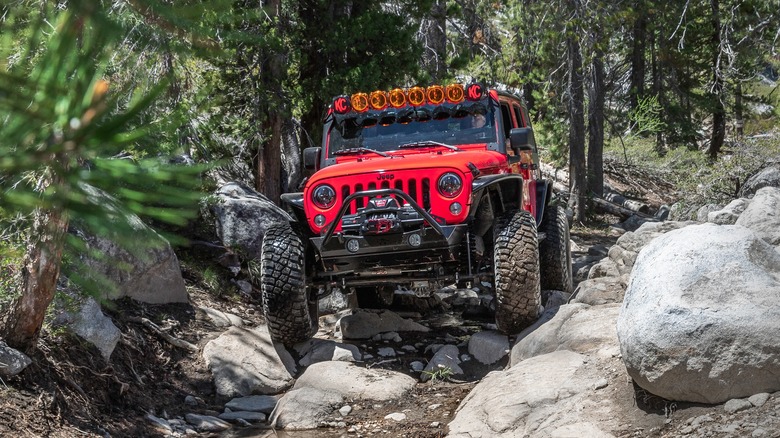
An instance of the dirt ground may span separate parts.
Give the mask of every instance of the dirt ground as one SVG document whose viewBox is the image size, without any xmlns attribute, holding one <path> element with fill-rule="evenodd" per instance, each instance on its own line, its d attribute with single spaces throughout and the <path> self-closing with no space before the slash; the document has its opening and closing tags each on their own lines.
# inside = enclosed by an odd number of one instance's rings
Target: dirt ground
<svg viewBox="0 0 780 438">
<path fill-rule="evenodd" d="M 185 255 L 182 264 L 191 299 L 190 304 L 149 305 L 127 300 L 116 301 L 106 312 L 122 332 L 122 338 L 107 363 L 93 346 L 61 330 L 55 332 L 45 329 L 36 352 L 32 354 L 33 364 L 18 376 L 7 380 L 0 387 L 0 436 L 34 437 L 113 436 L 160 436 L 159 432 L 143 417 L 147 414 L 168 418 L 183 417 L 186 413 L 213 414 L 221 412 L 226 400 L 215 393 L 210 373 L 200 355 L 172 345 L 138 322 L 138 318 L 147 318 L 175 337 L 202 347 L 222 332 L 197 307 L 209 307 L 237 314 L 256 325 L 263 323 L 259 307 L 238 294 L 217 296 L 206 291 L 202 270 L 189 265 Z M 445 436 L 446 428 L 460 402 L 480 379 L 490 371 L 506 366 L 505 359 L 490 368 L 472 360 L 463 364 L 465 375 L 456 380 L 420 383 L 410 395 L 397 403 L 377 404 L 353 404 L 353 412 L 345 420 L 347 430 L 353 428 L 352 436 L 369 435 L 431 437 Z M 420 322 L 430 326 L 432 331 L 424 334 L 404 333 L 404 344 L 451 342 L 454 337 L 466 339 L 492 321 L 490 315 L 470 314 L 460 320 L 460 314 L 444 315 L 441 308 L 420 316 Z M 375 350 L 385 345 L 378 342 L 364 341 L 355 344 L 376 358 L 363 366 L 380 367 L 410 374 L 410 361 L 429 359 L 421 354 L 406 355 L 394 360 L 382 361 Z M 326 429 L 310 432 L 279 434 L 274 436 L 343 436 L 346 428 Z M 260 427 L 232 430 L 227 436 L 262 436 L 270 432 Z M 384 420 L 384 416 L 393 412 L 403 412 L 408 416 L 404 422 L 394 423 Z M 199 396 L 205 404 L 194 408 L 183 403 L 187 395 Z M 597 235 L 582 236 L 582 241 L 601 242 Z M 397 307 L 398 312 L 412 314 L 414 309 Z"/>
<path fill-rule="evenodd" d="M 33 364 L 20 375 L 0 383 L 0 436 L 29 437 L 122 437 L 163 436 L 144 417 L 148 414 L 166 418 L 182 417 L 187 413 L 218 414 L 228 400 L 215 393 L 210 373 L 199 353 L 175 347 L 137 321 L 139 317 L 151 320 L 172 336 L 202 347 L 221 332 L 197 307 L 205 306 L 237 314 L 256 325 L 262 323 L 259 308 L 246 297 L 236 294 L 215 295 L 206 291 L 204 272 L 184 261 L 183 271 L 191 298 L 190 304 L 148 305 L 127 300 L 117 302 L 106 311 L 123 334 L 108 364 L 94 347 L 65 332 L 44 331 L 37 350 L 32 356 Z M 408 396 L 396 402 L 383 404 L 351 403 L 353 410 L 347 418 L 334 418 L 332 426 L 304 432 L 276 432 L 264 426 L 237 427 L 219 436 L 231 437 L 288 437 L 293 438 L 359 436 L 417 437 L 443 437 L 459 403 L 489 371 L 505 368 L 505 360 L 491 367 L 481 366 L 474 360 L 464 364 L 466 375 L 457 380 L 419 383 Z M 675 437 L 685 435 L 707 437 L 749 436 L 755 428 L 766 430 L 765 437 L 780 437 L 780 401 L 774 396 L 765 406 L 734 414 L 726 414 L 722 406 L 704 406 L 671 402 L 648 394 L 628 381 L 613 395 L 623 403 L 624 428 L 612 432 L 617 437 Z M 466 338 L 490 322 L 489 315 L 466 315 L 461 324 L 434 324 L 430 321 L 443 319 L 440 308 L 422 316 L 421 322 L 431 325 L 434 330 L 425 334 L 404 333 L 404 343 L 435 344 L 443 339 Z M 583 255 L 593 245 L 612 246 L 618 236 L 607 227 L 589 229 L 574 227 L 572 238 Z M 363 366 L 380 367 L 410 373 L 409 362 L 428 358 L 410 355 L 391 361 L 373 360 Z M 392 412 L 404 412 L 408 419 L 398 423 L 383 419 Z M 183 402 L 188 394 L 200 397 L 204 403 L 194 408 Z M 358 342 L 362 350 L 373 354 L 382 343 Z"/>
</svg>

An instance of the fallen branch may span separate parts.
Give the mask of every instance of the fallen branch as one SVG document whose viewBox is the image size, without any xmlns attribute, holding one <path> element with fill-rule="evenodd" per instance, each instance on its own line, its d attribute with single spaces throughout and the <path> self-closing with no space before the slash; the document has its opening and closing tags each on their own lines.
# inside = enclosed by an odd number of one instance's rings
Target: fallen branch
<svg viewBox="0 0 780 438">
<path fill-rule="evenodd" d="M 635 215 L 645 218 L 652 218 L 653 216 L 618 205 L 601 198 L 593 197 L 592 201 L 595 206 L 597 210 L 615 215 L 622 216 L 624 219 L 629 217 Z"/>
<path fill-rule="evenodd" d="M 181 339 L 175 337 L 167 333 L 154 323 L 146 318 L 140 317 L 128 317 L 128 321 L 139 323 L 150 329 L 169 343 L 174 346 L 194 352 L 200 350 L 197 346 Z"/>
</svg>

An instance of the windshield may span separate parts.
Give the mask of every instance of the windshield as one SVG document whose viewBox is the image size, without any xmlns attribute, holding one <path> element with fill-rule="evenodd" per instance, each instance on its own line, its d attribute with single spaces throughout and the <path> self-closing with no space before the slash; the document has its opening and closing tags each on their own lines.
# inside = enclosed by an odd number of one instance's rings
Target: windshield
<svg viewBox="0 0 780 438">
<path fill-rule="evenodd" d="M 398 150 L 399 146 L 419 142 L 435 142 L 453 145 L 496 142 L 494 108 L 481 102 L 470 102 L 458 104 L 426 105 L 418 107 L 412 107 L 336 115 L 330 127 L 328 156 L 332 158 L 337 151 L 367 149 L 380 152 Z"/>
</svg>

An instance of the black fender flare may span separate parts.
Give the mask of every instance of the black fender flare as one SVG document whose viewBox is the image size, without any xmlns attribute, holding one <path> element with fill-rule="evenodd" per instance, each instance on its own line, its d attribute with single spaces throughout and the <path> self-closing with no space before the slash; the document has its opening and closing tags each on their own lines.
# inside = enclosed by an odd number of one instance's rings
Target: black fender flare
<svg viewBox="0 0 780 438">
<path fill-rule="evenodd" d="M 307 220 L 305 215 L 303 193 L 301 192 L 296 192 L 294 193 L 286 193 L 281 195 L 280 198 L 286 211 L 299 223 L 306 224 Z"/>
<path fill-rule="evenodd" d="M 536 221 L 538 226 L 543 219 L 545 207 L 549 205 L 551 201 L 553 192 L 551 189 L 551 183 L 545 179 L 541 179 L 536 181 L 536 198 L 537 216 Z"/>
<path fill-rule="evenodd" d="M 515 208 L 520 208 L 521 204 L 524 178 L 518 174 L 496 174 L 477 177 L 472 181 L 472 208 L 469 214 L 469 220 L 474 219 L 481 200 L 489 192 L 494 191 L 498 194 L 500 205 L 500 211 L 504 211 Z"/>
</svg>

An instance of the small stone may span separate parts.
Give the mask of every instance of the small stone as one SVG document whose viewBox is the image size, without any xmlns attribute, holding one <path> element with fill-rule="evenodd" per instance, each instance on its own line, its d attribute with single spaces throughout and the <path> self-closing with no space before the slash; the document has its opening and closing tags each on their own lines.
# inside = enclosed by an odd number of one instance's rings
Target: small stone
<svg viewBox="0 0 780 438">
<path fill-rule="evenodd" d="M 402 339 L 398 333 L 396 332 L 388 332 L 382 334 L 381 337 L 382 340 L 389 340 L 397 343 L 402 341 Z"/>
<path fill-rule="evenodd" d="M 705 414 L 697 417 L 691 422 L 692 427 L 697 427 L 702 424 L 705 423 L 714 421 L 713 420 L 713 419 L 709 414 Z"/>
<path fill-rule="evenodd" d="M 229 409 L 233 411 L 247 411 L 260 412 L 268 414 L 273 410 L 277 403 L 279 397 L 267 395 L 255 395 L 251 396 L 234 398 L 225 405 L 226 410 Z"/>
<path fill-rule="evenodd" d="M 417 350 L 417 348 L 411 345 L 405 345 L 400 348 L 403 350 L 409 352 L 416 352 Z"/>
<path fill-rule="evenodd" d="M 608 380 L 603 378 L 603 379 L 598 380 L 594 385 L 594 389 L 597 390 L 599 390 L 607 387 L 609 383 Z"/>
<path fill-rule="evenodd" d="M 434 428 L 438 428 L 440 426 L 440 422 L 432 422 L 430 425 L 430 427 Z"/>
<path fill-rule="evenodd" d="M 216 417 L 206 415 L 190 414 L 186 414 L 185 417 L 188 423 L 194 426 L 198 431 L 205 432 L 220 432 L 231 428 L 230 424 Z"/>
<path fill-rule="evenodd" d="M 155 428 L 161 432 L 166 433 L 172 433 L 173 429 L 171 425 L 167 420 L 159 418 L 151 414 L 147 414 L 145 418 L 154 425 Z"/>
<path fill-rule="evenodd" d="M 386 419 L 395 420 L 393 421 L 400 422 L 406 420 L 407 417 L 406 414 L 398 412 L 394 412 L 394 413 L 389 414 L 384 417 Z"/>
<path fill-rule="evenodd" d="M 242 411 L 235 411 L 233 412 L 226 412 L 219 415 L 218 414 L 218 418 L 226 421 L 235 422 L 239 422 L 239 420 L 250 423 L 258 422 L 262 422 L 266 420 L 266 414 L 260 412 Z"/>
<path fill-rule="evenodd" d="M 749 400 L 743 399 L 733 399 L 726 402 L 724 406 L 725 413 L 733 413 L 738 412 L 752 408 L 753 406 Z"/>
<path fill-rule="evenodd" d="M 421 372 L 424 370 L 425 366 L 426 365 L 419 361 L 414 361 L 409 364 L 409 365 L 412 371 L 417 372 Z"/>
<path fill-rule="evenodd" d="M 766 435 L 766 430 L 760 428 L 756 428 L 752 433 L 751 436 L 755 438 L 756 437 L 762 437 Z"/>
<path fill-rule="evenodd" d="M 382 347 L 377 350 L 377 354 L 382 357 L 394 357 L 397 355 L 396 354 L 395 350 L 391 347 Z"/>
<path fill-rule="evenodd" d="M 766 393 L 760 393 L 752 396 L 748 398 L 748 401 L 755 407 L 760 407 L 764 405 L 768 400 L 770 396 L 770 394 Z"/>
<path fill-rule="evenodd" d="M 187 395 L 185 398 L 184 403 L 189 406 L 196 406 L 198 403 L 198 401 L 196 397 L 191 395 Z"/>
<path fill-rule="evenodd" d="M 428 408 L 430 410 L 434 410 L 442 406 L 442 404 L 431 404 L 433 405 L 429 405 Z"/>
<path fill-rule="evenodd" d="M 339 409 L 339 412 L 341 416 L 345 416 L 349 415 L 352 411 L 352 407 L 348 405 L 345 405 Z"/>
<path fill-rule="evenodd" d="M 465 354 L 461 354 L 460 358 L 461 362 L 466 362 L 470 360 L 471 360 L 471 356 L 467 354 L 463 353 Z"/>
</svg>

